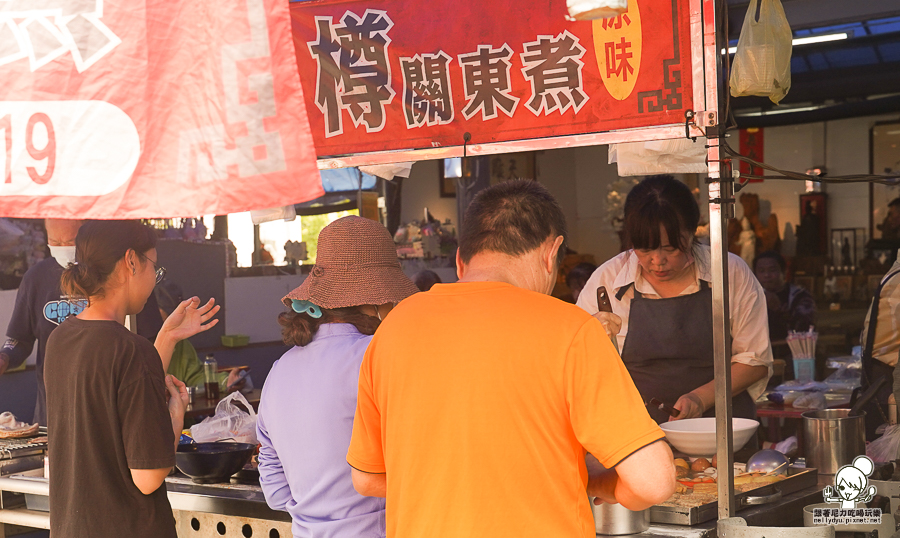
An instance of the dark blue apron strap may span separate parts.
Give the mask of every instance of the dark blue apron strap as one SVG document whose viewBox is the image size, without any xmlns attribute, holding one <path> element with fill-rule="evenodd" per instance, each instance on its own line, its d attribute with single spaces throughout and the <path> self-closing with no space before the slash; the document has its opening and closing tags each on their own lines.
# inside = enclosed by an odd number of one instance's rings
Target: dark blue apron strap
<svg viewBox="0 0 900 538">
<path fill-rule="evenodd" d="M 625 286 L 621 287 L 615 296 L 617 300 L 622 301 L 622 299 L 629 289 L 634 286 L 633 282 Z"/>
<path fill-rule="evenodd" d="M 878 311 L 881 293 L 885 285 L 891 278 L 900 273 L 900 271 L 895 271 L 887 276 L 879 285 L 876 289 L 868 317 L 869 321 L 866 333 L 866 340 L 862 352 L 861 361 L 865 376 L 864 383 L 866 387 L 871 381 L 873 365 L 873 352 L 875 335 L 877 328 Z"/>
</svg>

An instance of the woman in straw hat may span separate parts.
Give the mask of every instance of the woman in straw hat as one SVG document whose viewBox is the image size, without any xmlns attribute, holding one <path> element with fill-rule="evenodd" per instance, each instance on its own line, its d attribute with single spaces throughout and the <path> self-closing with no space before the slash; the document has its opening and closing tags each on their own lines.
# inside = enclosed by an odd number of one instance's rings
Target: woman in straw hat
<svg viewBox="0 0 900 538">
<path fill-rule="evenodd" d="M 295 345 L 273 365 L 264 386 L 258 413 L 259 463 L 261 485 L 270 508 L 288 511 L 292 515 L 294 536 L 375 537 L 385 536 L 384 499 L 360 496 L 353 488 L 350 470 L 345 458 L 350 441 L 357 398 L 358 374 L 365 350 L 381 320 L 395 305 L 418 290 L 411 280 L 402 272 L 390 234 L 382 225 L 368 219 L 353 216 L 340 219 L 326 226 L 319 235 L 317 261 L 306 281 L 281 300 L 292 310 L 279 316 L 284 342 Z"/>
</svg>

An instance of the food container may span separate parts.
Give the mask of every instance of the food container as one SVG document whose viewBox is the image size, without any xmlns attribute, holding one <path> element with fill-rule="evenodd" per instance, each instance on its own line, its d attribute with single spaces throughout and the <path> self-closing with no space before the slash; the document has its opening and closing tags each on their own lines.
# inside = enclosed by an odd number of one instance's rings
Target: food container
<svg viewBox="0 0 900 538">
<path fill-rule="evenodd" d="M 790 466 L 787 472 L 787 477 L 777 482 L 745 491 L 735 491 L 735 507 L 738 512 L 749 507 L 774 503 L 795 492 L 816 486 L 819 476 L 814 469 L 807 469 Z M 678 525 L 696 525 L 715 520 L 718 516 L 718 503 L 713 500 L 699 504 L 685 504 L 665 502 L 650 508 L 651 523 Z"/>
<path fill-rule="evenodd" d="M 190 477 L 195 483 L 204 484 L 228 481 L 230 476 L 240 471 L 250 459 L 256 447 L 255 445 L 244 443 L 218 442 L 205 443 L 181 444 L 176 448 L 176 465 L 179 471 Z"/>
<path fill-rule="evenodd" d="M 814 380 L 815 376 L 815 358 L 793 358 L 793 366 L 795 379 L 796 379 L 802 382 L 808 382 Z"/>
<path fill-rule="evenodd" d="M 49 478 L 45 477 L 42 469 L 34 469 L 22 473 L 11 475 L 9 478 L 21 481 L 23 485 L 13 490 L 19 492 L 24 493 L 24 497 L 26 509 L 36 511 L 49 512 Z"/>
<path fill-rule="evenodd" d="M 230 335 L 224 335 L 220 336 L 222 345 L 228 347 L 240 347 L 245 346 L 249 343 L 250 339 L 249 335 L 235 334 Z"/>
<path fill-rule="evenodd" d="M 865 454 L 865 412 L 855 416 L 848 416 L 850 409 L 825 409 L 805 412 L 801 415 L 803 419 L 803 432 L 807 463 L 807 467 L 816 468 L 820 474 L 835 474 L 842 466 L 852 464 L 855 457 Z"/>
<path fill-rule="evenodd" d="M 716 419 L 712 417 L 706 417 L 666 422 L 659 425 L 664 432 L 668 441 L 679 451 L 689 456 L 710 456 L 716 454 Z M 733 418 L 733 449 L 737 451 L 744 447 L 755 433 L 759 425 L 758 421 L 742 418 Z"/>
<path fill-rule="evenodd" d="M 603 503 L 599 505 L 594 504 L 594 498 L 590 497 L 590 502 L 595 522 L 596 535 L 628 535 L 641 533 L 649 529 L 650 521 L 650 514 L 649 509 L 640 511 L 632 511 L 619 504 Z"/>
</svg>

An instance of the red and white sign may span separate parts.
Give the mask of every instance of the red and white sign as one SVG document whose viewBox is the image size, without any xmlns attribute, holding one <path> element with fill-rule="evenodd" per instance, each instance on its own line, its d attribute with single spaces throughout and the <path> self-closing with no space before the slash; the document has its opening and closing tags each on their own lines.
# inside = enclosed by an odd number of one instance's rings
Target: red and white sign
<svg viewBox="0 0 900 538">
<path fill-rule="evenodd" d="M 221 214 L 280 206 L 310 200 L 322 194 L 292 41 L 288 3 L 282 0 L 249 0 L 213 3 L 181 0 L 0 0 L 0 217 L 143 218 Z"/>
<path fill-rule="evenodd" d="M 740 153 L 759 162 L 764 162 L 764 132 L 763 128 L 749 128 L 739 130 L 739 143 Z M 763 176 L 766 171 L 762 168 L 757 166 L 753 166 L 749 163 L 744 161 L 740 161 L 739 168 L 742 176 L 750 175 Z M 761 179 L 750 179 L 749 182 L 754 183 L 764 181 Z"/>
<path fill-rule="evenodd" d="M 694 108 L 689 2 L 676 0 L 629 0 L 627 12 L 606 20 L 568 22 L 566 0 L 493 0 L 486 2 L 379 0 L 323 0 L 290 4 L 300 74 L 318 157 L 325 157 L 463 145 L 467 133 L 471 144 L 487 144 L 685 123 L 685 112 Z"/>
</svg>

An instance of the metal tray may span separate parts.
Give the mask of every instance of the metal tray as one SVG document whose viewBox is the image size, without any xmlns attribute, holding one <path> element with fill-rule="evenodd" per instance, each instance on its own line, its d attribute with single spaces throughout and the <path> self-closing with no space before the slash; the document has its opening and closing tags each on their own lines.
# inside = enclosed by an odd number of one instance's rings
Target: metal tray
<svg viewBox="0 0 900 538">
<path fill-rule="evenodd" d="M 791 466 L 788 470 L 788 476 L 784 480 L 748 491 L 735 493 L 735 505 L 738 511 L 753 505 L 767 504 L 779 501 L 782 497 L 803 489 L 817 485 L 818 479 L 818 470 Z M 685 507 L 657 506 L 650 507 L 650 517 L 651 523 L 673 524 L 680 525 L 695 525 L 716 519 L 718 515 L 718 502 L 711 502 L 698 506 L 689 508 Z"/>
</svg>

